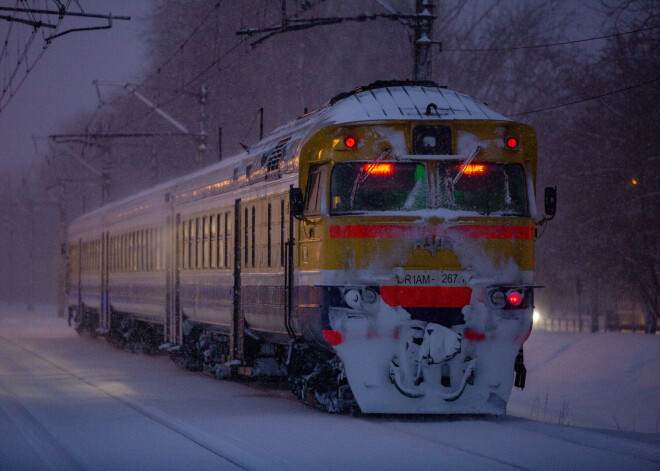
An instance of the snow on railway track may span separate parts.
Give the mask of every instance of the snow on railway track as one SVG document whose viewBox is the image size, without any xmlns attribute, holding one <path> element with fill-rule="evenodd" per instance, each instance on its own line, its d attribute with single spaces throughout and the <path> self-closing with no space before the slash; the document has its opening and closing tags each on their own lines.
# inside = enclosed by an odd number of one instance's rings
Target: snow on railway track
<svg viewBox="0 0 660 471">
<path fill-rule="evenodd" d="M 268 470 L 294 470 L 299 469 L 296 464 L 265 452 L 228 434 L 215 432 L 213 438 L 156 408 L 151 407 L 120 393 L 114 392 L 109 388 L 103 386 L 79 373 L 73 371 L 19 342 L 0 335 L 2 343 L 16 347 L 40 362 L 48 365 L 62 374 L 50 377 L 60 380 L 67 377 L 85 385 L 125 406 L 221 459 L 220 466 L 223 462 L 231 466 L 220 469 Z M 5 400 L 0 402 L 0 408 L 28 442 L 33 450 L 41 455 L 42 460 L 57 469 L 85 469 L 74 457 L 75 453 L 67 449 L 30 410 L 30 406 L 22 403 L 21 399 L 11 391 L 11 386 L 0 377 L 0 391 L 4 393 Z"/>
<path fill-rule="evenodd" d="M 660 468 L 660 435 L 585 429 L 510 417 L 468 416 L 364 416 L 360 418 L 325 414 L 301 404 L 280 387 L 253 383 L 218 381 L 181 369 L 162 356 L 137 355 L 119 350 L 98 339 L 80 338 L 65 326 L 62 320 L 39 314 L 9 313 L 0 306 L 0 443 L 0 469 L 296 469 L 457 469 L 595 469 L 652 470 Z"/>
</svg>

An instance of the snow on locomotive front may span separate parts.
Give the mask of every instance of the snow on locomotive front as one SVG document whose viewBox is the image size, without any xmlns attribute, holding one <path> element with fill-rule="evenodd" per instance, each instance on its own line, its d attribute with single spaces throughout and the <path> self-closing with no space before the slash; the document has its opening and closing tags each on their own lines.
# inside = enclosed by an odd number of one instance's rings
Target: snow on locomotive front
<svg viewBox="0 0 660 471">
<path fill-rule="evenodd" d="M 343 97 L 323 116 L 326 124 L 305 142 L 300 154 L 300 186 L 304 193 L 304 211 L 298 227 L 297 303 L 292 325 L 311 342 L 334 350 L 342 361 L 350 387 L 361 410 L 367 413 L 504 413 L 514 379 L 523 386 L 522 346 L 532 327 L 535 206 L 536 140 L 533 128 L 513 122 L 466 95 L 440 88 L 407 86 L 365 90 Z"/>
</svg>

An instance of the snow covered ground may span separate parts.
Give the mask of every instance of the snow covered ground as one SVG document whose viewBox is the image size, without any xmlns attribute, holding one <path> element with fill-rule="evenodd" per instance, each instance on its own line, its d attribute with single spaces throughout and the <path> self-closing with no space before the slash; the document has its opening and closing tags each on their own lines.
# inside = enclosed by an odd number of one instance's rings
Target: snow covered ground
<svg viewBox="0 0 660 471">
<path fill-rule="evenodd" d="M 607 469 L 654 470 L 660 468 L 660 435 L 658 431 L 658 370 L 660 337 L 626 334 L 564 334 L 535 332 L 526 345 L 528 387 L 511 398 L 509 417 L 418 417 L 370 416 L 357 418 L 324 414 L 299 403 L 286 389 L 247 382 L 218 381 L 180 369 L 165 357 L 137 355 L 113 348 L 102 340 L 79 337 L 47 306 L 30 315 L 20 306 L 0 306 L 0 469 L 196 469 L 398 469 Z"/>
<path fill-rule="evenodd" d="M 507 413 L 527 418 L 569 425 L 611 429 L 621 431 L 660 434 L 660 335 L 647 335 L 639 333 L 606 333 L 590 334 L 550 332 L 534 330 L 525 345 L 525 361 L 528 372 L 526 388 L 522 391 L 514 388 Z"/>
</svg>

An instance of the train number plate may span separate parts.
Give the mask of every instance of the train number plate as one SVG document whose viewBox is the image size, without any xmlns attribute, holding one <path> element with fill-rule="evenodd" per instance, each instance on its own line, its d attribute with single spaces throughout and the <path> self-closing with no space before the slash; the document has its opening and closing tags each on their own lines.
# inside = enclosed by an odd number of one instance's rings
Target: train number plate
<svg viewBox="0 0 660 471">
<path fill-rule="evenodd" d="M 467 284 L 459 271 L 414 271 L 406 270 L 397 274 L 397 283 L 401 286 L 464 286 Z"/>
</svg>

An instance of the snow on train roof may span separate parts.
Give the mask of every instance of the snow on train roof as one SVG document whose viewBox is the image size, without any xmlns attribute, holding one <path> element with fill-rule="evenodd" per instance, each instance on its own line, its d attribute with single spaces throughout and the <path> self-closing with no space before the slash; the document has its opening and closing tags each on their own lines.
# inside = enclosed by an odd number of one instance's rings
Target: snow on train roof
<svg viewBox="0 0 660 471">
<path fill-rule="evenodd" d="M 378 88 L 370 88 L 352 93 L 330 105 L 327 113 L 330 120 L 334 122 L 347 122 L 367 120 L 408 119 L 434 119 L 459 120 L 474 119 L 505 120 L 509 119 L 491 109 L 483 103 L 465 94 L 434 85 L 426 86 L 413 86 L 397 85 Z"/>
</svg>

